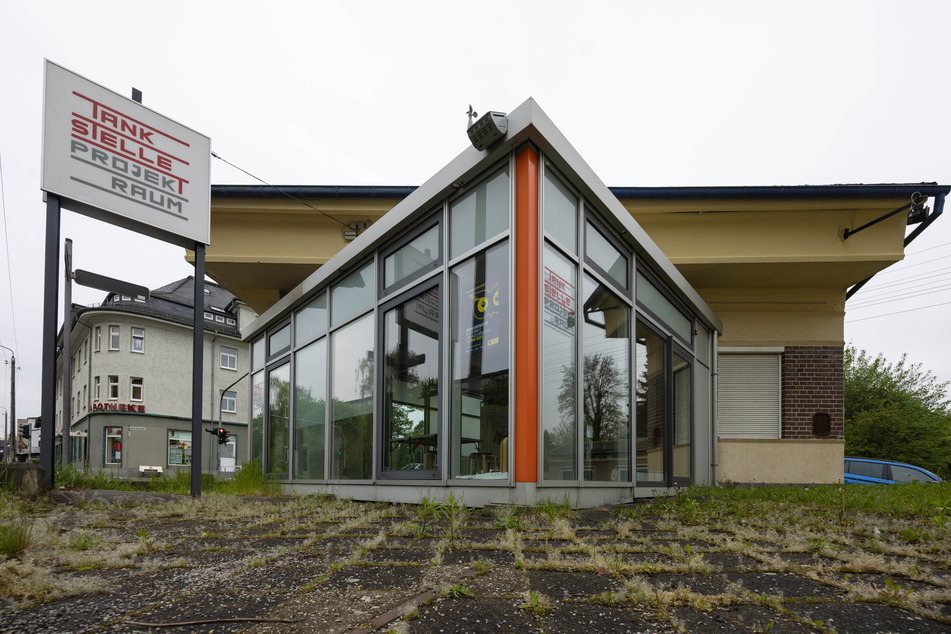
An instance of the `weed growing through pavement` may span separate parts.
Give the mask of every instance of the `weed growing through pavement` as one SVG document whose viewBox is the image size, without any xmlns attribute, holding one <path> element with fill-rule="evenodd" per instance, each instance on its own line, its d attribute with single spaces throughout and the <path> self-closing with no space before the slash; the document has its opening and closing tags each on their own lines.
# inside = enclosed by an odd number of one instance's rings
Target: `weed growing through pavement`
<svg viewBox="0 0 951 634">
<path fill-rule="evenodd" d="M 6 525 L 0 526 L 0 554 L 9 557 L 15 557 L 19 555 L 32 545 L 33 541 L 33 520 L 29 518 L 23 517 L 9 521 Z"/>
<path fill-rule="evenodd" d="M 551 599 L 545 595 L 533 590 L 523 593 L 524 602 L 517 607 L 530 611 L 539 616 L 545 616 L 550 610 L 552 606 Z"/>
</svg>

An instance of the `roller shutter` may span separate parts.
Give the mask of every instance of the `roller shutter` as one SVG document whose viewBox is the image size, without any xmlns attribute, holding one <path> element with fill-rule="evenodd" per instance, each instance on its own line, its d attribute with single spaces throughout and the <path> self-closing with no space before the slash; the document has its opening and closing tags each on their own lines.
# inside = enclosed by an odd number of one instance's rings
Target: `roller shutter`
<svg viewBox="0 0 951 634">
<path fill-rule="evenodd" d="M 721 353 L 719 357 L 718 392 L 718 436 L 722 438 L 749 439 L 777 439 L 781 437 L 781 354 L 725 354 Z"/>
</svg>

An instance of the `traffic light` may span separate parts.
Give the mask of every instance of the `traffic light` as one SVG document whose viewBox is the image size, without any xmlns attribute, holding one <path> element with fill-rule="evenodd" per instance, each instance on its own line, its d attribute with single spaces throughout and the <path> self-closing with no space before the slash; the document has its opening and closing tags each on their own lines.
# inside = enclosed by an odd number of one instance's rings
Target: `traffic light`
<svg viewBox="0 0 951 634">
<path fill-rule="evenodd" d="M 226 429 L 222 428 L 217 428 L 216 433 L 219 444 L 226 444 L 228 437 L 228 433 Z"/>
</svg>

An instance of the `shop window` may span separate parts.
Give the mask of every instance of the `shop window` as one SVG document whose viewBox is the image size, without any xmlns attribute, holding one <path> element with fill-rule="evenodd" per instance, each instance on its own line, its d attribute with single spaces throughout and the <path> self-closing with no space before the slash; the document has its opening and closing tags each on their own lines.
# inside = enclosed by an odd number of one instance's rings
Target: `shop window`
<svg viewBox="0 0 951 634">
<path fill-rule="evenodd" d="M 451 478 L 507 479 L 509 455 L 509 361 L 511 346 L 510 336 L 509 249 L 507 242 L 495 246 L 454 267 L 450 275 L 451 363 L 450 462 Z"/>
<path fill-rule="evenodd" d="M 334 286 L 331 291 L 331 321 L 333 327 L 337 327 L 370 308 L 374 303 L 376 294 L 374 269 L 371 263 L 351 273 Z"/>
<path fill-rule="evenodd" d="M 636 299 L 639 304 L 688 344 L 692 344 L 693 323 L 667 296 L 639 270 L 636 275 Z"/>
<path fill-rule="evenodd" d="M 120 326 L 116 325 L 109 325 L 109 350 L 119 350 L 120 344 Z"/>
<path fill-rule="evenodd" d="M 268 416 L 267 459 L 266 468 L 268 473 L 279 475 L 286 475 L 288 471 L 290 397 L 290 396 L 290 364 L 286 363 L 268 372 Z"/>
<path fill-rule="evenodd" d="M 108 400 L 118 400 L 119 396 L 119 379 L 117 375 L 108 375 Z"/>
<path fill-rule="evenodd" d="M 86 448 L 87 438 L 84 436 L 72 436 L 70 439 L 70 456 L 71 462 L 85 462 L 86 456 Z"/>
<path fill-rule="evenodd" d="M 226 391 L 222 393 L 221 404 L 221 411 L 227 413 L 236 413 L 237 399 L 237 393 L 233 391 Z"/>
<path fill-rule="evenodd" d="M 299 310 L 295 315 L 295 341 L 297 346 L 303 345 L 325 334 L 327 329 L 328 320 L 327 293 L 321 293 L 318 297 Z"/>
<path fill-rule="evenodd" d="M 674 352 L 672 356 L 672 390 L 673 452 L 672 463 L 674 482 L 689 482 L 692 477 L 692 454 L 691 450 L 692 430 L 692 378 L 691 364 L 689 360 Z"/>
<path fill-rule="evenodd" d="M 450 257 L 455 258 L 508 230 L 511 203 L 510 180 L 507 169 L 503 169 L 480 183 L 450 204 Z"/>
<path fill-rule="evenodd" d="M 131 330 L 131 352 L 144 353 L 145 329 L 132 327 Z"/>
<path fill-rule="evenodd" d="M 587 262 L 595 267 L 600 273 L 609 277 L 617 284 L 620 289 L 629 289 L 629 262 L 628 258 L 614 241 L 606 237 L 607 231 L 599 228 L 589 219 L 585 224 L 585 257 Z"/>
<path fill-rule="evenodd" d="M 435 477 L 441 464 L 439 452 L 440 409 L 439 405 L 440 329 L 441 301 L 439 288 L 435 286 L 385 311 L 383 319 L 383 349 L 385 353 L 385 362 L 380 370 L 383 378 L 383 474 L 399 477 Z"/>
<path fill-rule="evenodd" d="M 192 435 L 191 431 L 176 430 L 168 430 L 167 455 L 167 462 L 169 466 L 183 466 L 191 464 L 192 452 Z"/>
<path fill-rule="evenodd" d="M 142 401 L 143 397 L 144 383 L 143 378 L 139 377 L 132 377 L 130 380 L 130 400 L 135 401 Z"/>
<path fill-rule="evenodd" d="M 383 256 L 383 286 L 385 290 L 390 289 L 395 285 L 413 280 L 435 269 L 441 261 L 441 239 L 440 224 L 435 224 L 427 229 L 417 236 L 391 253 Z"/>
<path fill-rule="evenodd" d="M 374 370 L 374 320 L 372 315 L 368 315 L 338 330 L 332 336 L 332 414 L 333 426 L 331 434 L 332 440 L 331 479 L 370 479 L 372 475 Z"/>
<path fill-rule="evenodd" d="M 577 254 L 577 232 L 579 199 L 550 169 L 546 169 L 543 194 L 544 222 L 545 231 L 563 247 L 573 254 Z"/>
<path fill-rule="evenodd" d="M 261 462 L 263 455 L 263 438 L 264 418 L 265 396 L 265 387 L 264 372 L 261 371 L 254 374 L 251 381 L 251 459 Z"/>
<path fill-rule="evenodd" d="M 542 423 L 544 459 L 544 480 L 578 480 L 578 415 L 576 406 L 579 387 L 576 378 L 577 354 L 577 265 L 546 243 L 544 257 L 543 353 L 544 357 L 542 377 Z"/>
<path fill-rule="evenodd" d="M 220 351 L 220 367 L 224 369 L 237 370 L 238 349 L 224 346 L 221 346 Z"/>
<path fill-rule="evenodd" d="M 326 338 L 322 338 L 296 353 L 295 381 L 294 436 L 294 477 L 300 479 L 324 479 L 325 464 L 327 359 Z"/>
<path fill-rule="evenodd" d="M 638 320 L 636 328 L 635 361 L 636 376 L 635 407 L 636 437 L 636 463 L 635 468 L 638 483 L 655 483 L 661 485 L 666 484 L 667 462 L 665 448 L 668 434 L 666 421 L 667 411 L 665 394 L 666 386 L 666 340 Z"/>
<path fill-rule="evenodd" d="M 588 275 L 584 275 L 581 307 L 583 322 L 583 362 L 581 411 L 583 423 L 584 479 L 596 481 L 629 481 L 630 465 L 629 451 L 630 439 L 630 307 L 607 286 Z"/>
<path fill-rule="evenodd" d="M 122 452 L 123 444 L 122 427 L 104 427 L 104 463 L 107 465 L 121 465 L 122 461 Z"/>
</svg>

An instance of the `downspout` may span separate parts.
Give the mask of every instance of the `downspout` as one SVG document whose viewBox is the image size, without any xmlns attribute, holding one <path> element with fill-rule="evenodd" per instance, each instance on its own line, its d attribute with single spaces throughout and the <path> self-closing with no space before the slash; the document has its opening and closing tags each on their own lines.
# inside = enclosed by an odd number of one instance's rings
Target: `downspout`
<svg viewBox="0 0 951 634">
<path fill-rule="evenodd" d="M 718 441 L 718 348 L 718 332 L 713 329 L 712 348 L 712 361 L 711 384 L 712 393 L 711 432 L 711 468 L 712 480 L 711 485 L 716 486 L 718 482 Z"/>
</svg>

